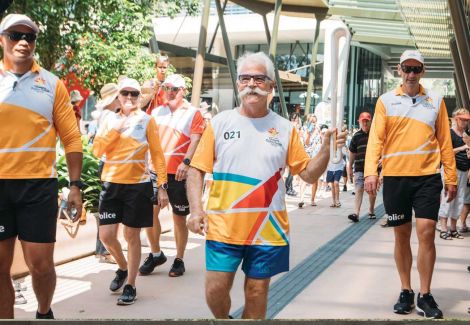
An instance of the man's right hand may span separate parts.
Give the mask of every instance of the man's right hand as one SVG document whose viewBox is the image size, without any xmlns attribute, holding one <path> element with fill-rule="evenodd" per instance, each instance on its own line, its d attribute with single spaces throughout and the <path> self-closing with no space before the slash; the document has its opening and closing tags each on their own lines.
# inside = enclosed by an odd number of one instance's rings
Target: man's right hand
<svg viewBox="0 0 470 325">
<path fill-rule="evenodd" d="M 69 194 L 67 200 L 67 209 L 69 214 L 71 215 L 72 208 L 76 209 L 76 214 L 73 216 L 72 221 L 75 222 L 81 217 L 82 211 L 82 206 L 83 206 L 81 194 L 80 189 L 74 186 L 72 186 L 71 185 Z"/>
<path fill-rule="evenodd" d="M 208 228 L 208 222 L 206 213 L 203 211 L 199 211 L 201 212 L 193 212 L 187 222 L 187 225 L 188 229 L 194 233 L 200 234 L 200 235 L 204 236 L 207 234 Z"/>
<path fill-rule="evenodd" d="M 369 194 L 375 196 L 377 195 L 377 190 L 379 183 L 379 181 L 378 176 L 374 175 L 370 175 L 372 176 L 368 176 L 365 178 L 364 187 L 365 191 Z"/>
</svg>

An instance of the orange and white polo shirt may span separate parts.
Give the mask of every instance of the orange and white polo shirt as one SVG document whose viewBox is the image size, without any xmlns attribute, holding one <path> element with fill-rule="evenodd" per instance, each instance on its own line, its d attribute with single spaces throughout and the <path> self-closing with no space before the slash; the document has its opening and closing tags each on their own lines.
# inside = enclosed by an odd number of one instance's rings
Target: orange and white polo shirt
<svg viewBox="0 0 470 325">
<path fill-rule="evenodd" d="M 121 133 L 114 129 L 113 126 L 118 120 L 124 118 L 123 113 L 111 113 L 106 116 L 94 140 L 93 147 L 93 154 L 100 159 L 105 153 L 106 159 L 101 177 L 101 181 L 123 184 L 135 184 L 139 183 L 150 182 L 149 165 L 149 152 L 157 175 L 157 186 L 167 182 L 167 176 L 164 157 L 160 142 L 156 124 L 154 120 L 147 114 L 140 110 L 136 110 L 129 115 L 128 120 L 125 125 L 125 130 Z"/>
<path fill-rule="evenodd" d="M 64 146 L 65 153 L 76 152 L 82 152 L 82 143 L 76 120 L 65 85 L 57 77 L 34 62 L 30 71 L 19 77 L 8 71 L 3 62 L 0 63 L 0 179 L 25 179 L 56 178 L 56 138 L 58 134 Z"/>
<path fill-rule="evenodd" d="M 366 155 L 364 176 L 377 175 L 378 160 L 382 157 L 382 175 L 387 176 L 424 176 L 440 173 L 441 162 L 444 167 L 445 184 L 457 185 L 455 157 L 453 151 L 446 107 L 442 97 L 420 86 L 419 95 L 414 99 L 404 93 L 401 86 L 383 95 L 378 99 L 369 135 Z"/>
<path fill-rule="evenodd" d="M 162 147 L 164 152 L 168 174 L 176 174 L 177 168 L 182 162 L 191 142 L 190 138 L 192 134 L 201 134 L 204 132 L 205 124 L 203 117 L 197 108 L 193 107 L 188 104 L 171 112 L 170 108 L 166 105 L 159 106 L 153 110 L 151 115 L 155 120 L 158 126 L 158 130 Z"/>
</svg>

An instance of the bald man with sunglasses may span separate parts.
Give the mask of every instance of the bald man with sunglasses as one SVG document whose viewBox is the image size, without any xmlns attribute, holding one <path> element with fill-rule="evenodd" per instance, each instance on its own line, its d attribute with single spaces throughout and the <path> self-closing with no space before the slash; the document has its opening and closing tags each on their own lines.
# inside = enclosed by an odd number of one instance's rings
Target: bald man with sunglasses
<svg viewBox="0 0 470 325">
<path fill-rule="evenodd" d="M 25 260 L 32 278 L 33 287 L 38 303 L 36 319 L 52 319 L 54 316 L 50 307 L 55 288 L 56 280 L 53 257 L 54 245 L 56 238 L 58 185 L 56 167 L 56 137 L 59 136 L 64 146 L 70 182 L 70 193 L 68 197 L 69 212 L 76 208 L 75 221 L 81 216 L 82 206 L 80 189 L 83 185 L 80 181 L 82 162 L 82 148 L 80 135 L 68 93 L 63 82 L 54 75 L 39 66 L 34 59 L 34 54 L 39 28 L 28 16 L 17 14 L 9 14 L 0 22 L 0 44 L 3 50 L 3 58 L 0 65 L 0 165 L 0 318 L 13 318 L 14 291 L 11 283 L 10 272 L 16 239 L 20 240 Z"/>
<path fill-rule="evenodd" d="M 382 157 L 383 198 L 389 226 L 394 228 L 395 240 L 395 260 L 401 283 L 401 291 L 397 302 L 392 310 L 398 314 L 409 314 L 415 306 L 415 295 L 411 286 L 411 269 L 413 261 L 410 242 L 412 227 L 412 215 L 414 211 L 418 241 L 417 265 L 420 281 L 420 290 L 417 298 L 416 308 L 419 315 L 435 319 L 443 318 L 443 313 L 439 308 L 431 293 L 431 282 L 436 256 L 436 252 L 434 240 L 440 202 L 440 194 L 443 187 L 440 171 L 442 165 L 444 172 L 444 183 L 447 202 L 452 201 L 456 194 L 457 174 L 446 107 L 442 97 L 424 88 L 419 82 L 425 71 L 424 59 L 419 51 L 407 50 L 401 55 L 400 62 L 397 67 L 402 83 L 399 87 L 383 95 L 378 99 L 368 141 L 365 164 L 365 191 L 371 195 L 376 195 L 379 182 L 377 173 L 379 161 Z"/>
</svg>

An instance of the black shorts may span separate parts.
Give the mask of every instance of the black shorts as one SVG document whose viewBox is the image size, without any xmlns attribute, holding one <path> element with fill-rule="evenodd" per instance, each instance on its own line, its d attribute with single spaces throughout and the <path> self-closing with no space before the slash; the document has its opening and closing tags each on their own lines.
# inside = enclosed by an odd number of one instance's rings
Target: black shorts
<svg viewBox="0 0 470 325">
<path fill-rule="evenodd" d="M 100 194 L 99 213 L 99 225 L 105 225 L 121 223 L 129 227 L 136 228 L 152 227 L 153 223 L 153 191 L 151 182 L 132 184 L 120 184 L 108 182 L 103 182 L 102 190 Z"/>
<path fill-rule="evenodd" d="M 175 181 L 175 174 L 168 174 L 168 189 L 167 191 L 170 203 L 172 207 L 173 213 L 180 216 L 186 216 L 190 214 L 189 203 L 187 198 L 186 187 L 186 180 L 180 181 Z"/>
<path fill-rule="evenodd" d="M 18 236 L 20 240 L 37 243 L 54 243 L 56 240 L 57 218 L 58 210 L 58 180 L 54 178 L 52 179 L 18 179 L 0 180 L 0 240 L 4 240 L 10 238 Z"/>
<path fill-rule="evenodd" d="M 186 189 L 186 180 L 180 181 L 175 181 L 175 174 L 167 174 L 168 182 L 168 187 L 167 192 L 169 199 L 174 214 L 182 216 L 187 216 L 190 212 L 189 207 L 189 203 L 187 198 Z M 154 197 L 153 201 L 156 206 L 158 202 L 157 175 L 153 172 L 150 173 L 153 185 Z"/>
<path fill-rule="evenodd" d="M 437 221 L 440 204 L 440 197 L 443 186 L 440 174 L 423 176 L 384 176 L 383 181 L 383 199 L 386 212 L 388 216 L 388 225 L 393 227 L 402 225 L 411 221 L 412 214 L 412 210 L 414 210 L 416 218 L 423 218 Z"/>
</svg>

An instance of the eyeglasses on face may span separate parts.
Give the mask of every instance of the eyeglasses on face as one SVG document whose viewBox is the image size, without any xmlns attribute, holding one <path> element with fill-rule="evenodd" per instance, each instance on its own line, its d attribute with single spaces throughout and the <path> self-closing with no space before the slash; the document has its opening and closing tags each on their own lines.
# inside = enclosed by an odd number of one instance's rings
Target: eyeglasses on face
<svg viewBox="0 0 470 325">
<path fill-rule="evenodd" d="M 174 87 L 162 86 L 162 89 L 167 92 L 176 92 L 180 90 L 181 89 L 183 88 L 179 87 Z"/>
<path fill-rule="evenodd" d="M 120 90 L 120 95 L 122 95 L 124 97 L 128 97 L 130 93 L 131 97 L 137 97 L 141 94 L 140 93 L 139 91 L 130 91 L 122 90 L 121 92 Z"/>
<path fill-rule="evenodd" d="M 34 33 L 27 33 L 12 31 L 14 32 L 4 32 L 1 34 L 7 35 L 11 41 L 15 41 L 16 42 L 21 40 L 25 40 L 29 43 L 30 43 L 34 42 L 37 38 L 37 35 Z"/>
<path fill-rule="evenodd" d="M 416 74 L 418 74 L 422 72 L 423 70 L 423 66 L 411 66 L 403 65 L 402 63 L 401 67 L 402 71 L 407 74 L 412 72 Z"/>
<path fill-rule="evenodd" d="M 252 75 L 246 74 L 242 74 L 238 76 L 238 80 L 239 80 L 241 84 L 247 84 L 253 79 L 256 84 L 264 84 L 267 80 L 270 81 L 271 79 L 267 76 L 263 74 Z"/>
</svg>

